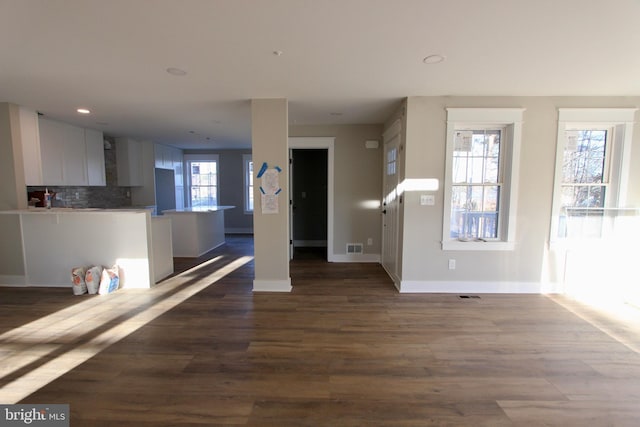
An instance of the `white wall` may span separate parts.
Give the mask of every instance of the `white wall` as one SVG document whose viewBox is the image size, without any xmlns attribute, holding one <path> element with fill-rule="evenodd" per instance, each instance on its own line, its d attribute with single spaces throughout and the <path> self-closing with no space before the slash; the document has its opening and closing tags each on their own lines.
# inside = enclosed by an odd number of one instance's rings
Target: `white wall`
<svg viewBox="0 0 640 427">
<path fill-rule="evenodd" d="M 444 177 L 446 107 L 525 107 L 520 167 L 516 246 L 514 251 L 442 251 L 440 243 L 442 238 L 443 192 L 442 185 L 436 195 L 436 206 L 420 206 L 417 195 L 406 194 L 404 205 L 402 248 L 403 254 L 401 277 L 406 289 L 457 292 L 482 291 L 543 291 L 562 281 L 563 261 L 549 254 L 548 244 L 550 228 L 557 131 L 557 109 L 573 107 L 636 107 L 640 105 L 640 97 L 409 97 L 406 106 L 406 133 L 405 176 L 412 178 L 438 178 L 442 184 Z M 628 200 L 637 206 L 640 202 L 639 168 L 632 168 Z M 636 127 L 632 152 L 632 165 L 640 165 L 640 135 Z M 456 259 L 457 269 L 448 270 L 448 259 Z"/>
</svg>

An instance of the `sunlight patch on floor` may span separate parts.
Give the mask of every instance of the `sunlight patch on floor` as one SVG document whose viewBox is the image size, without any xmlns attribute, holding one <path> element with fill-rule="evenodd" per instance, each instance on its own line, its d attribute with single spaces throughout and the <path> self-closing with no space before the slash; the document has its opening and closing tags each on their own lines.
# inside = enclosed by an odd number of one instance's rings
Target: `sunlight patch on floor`
<svg viewBox="0 0 640 427">
<path fill-rule="evenodd" d="M 11 374 L 38 362 L 57 351 L 62 351 L 75 339 L 99 328 L 103 325 L 149 304 L 150 306 L 85 342 L 42 364 L 4 385 L 0 391 L 0 402 L 7 404 L 17 403 L 32 393 L 78 366 L 105 349 L 232 272 L 250 262 L 254 257 L 243 256 L 220 268 L 213 273 L 206 275 L 180 290 L 174 291 L 179 287 L 184 286 L 185 280 L 202 268 L 219 260 L 223 257 L 217 257 L 182 273 L 149 290 L 122 290 L 110 295 L 95 297 L 82 303 L 67 308 L 5 333 L 0 336 L 3 352 L 0 356 L 0 378 L 4 378 Z"/>
<path fill-rule="evenodd" d="M 621 299 L 605 298 L 597 299 L 592 296 L 584 298 L 555 295 L 549 295 L 548 297 L 558 304 L 589 323 L 601 331 L 640 355 L 640 309 L 637 307 L 628 303 Z"/>
</svg>

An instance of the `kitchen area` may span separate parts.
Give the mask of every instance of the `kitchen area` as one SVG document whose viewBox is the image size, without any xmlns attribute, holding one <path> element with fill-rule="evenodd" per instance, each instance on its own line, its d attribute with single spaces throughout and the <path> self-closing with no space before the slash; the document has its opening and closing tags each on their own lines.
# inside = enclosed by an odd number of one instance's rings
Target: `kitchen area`
<svg viewBox="0 0 640 427">
<path fill-rule="evenodd" d="M 174 241 L 181 241 L 175 236 L 172 215 L 162 215 L 162 211 L 183 212 L 185 200 L 183 154 L 181 149 L 126 137 L 110 137 L 97 130 L 79 127 L 47 118 L 28 108 L 5 103 L 0 105 L 0 129 L 3 178 L 11 184 L 0 188 L 0 232 L 5 243 L 0 249 L 0 286 L 71 286 L 70 272 L 74 267 L 97 265 L 109 266 L 118 265 L 121 272 L 120 288 L 149 288 L 173 273 Z M 217 246 L 224 243 L 224 219 L 201 223 L 207 233 L 218 237 Z M 225 211 L 220 207 L 220 216 Z"/>
</svg>

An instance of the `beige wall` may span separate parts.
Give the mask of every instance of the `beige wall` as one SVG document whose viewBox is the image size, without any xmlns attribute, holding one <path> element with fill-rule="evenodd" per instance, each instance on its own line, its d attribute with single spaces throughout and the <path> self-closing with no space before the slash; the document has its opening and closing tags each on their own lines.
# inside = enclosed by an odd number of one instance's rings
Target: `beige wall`
<svg viewBox="0 0 640 427">
<path fill-rule="evenodd" d="M 20 118 L 19 106 L 7 103 L 0 103 L 0 210 L 7 210 L 27 207 L 27 199 L 23 157 L 21 145 Z"/>
<path fill-rule="evenodd" d="M 289 236 L 288 183 L 288 117 L 287 99 L 260 99 L 252 101 L 251 107 L 252 115 L 252 159 L 255 165 L 254 173 L 260 170 L 261 166 L 265 161 L 270 169 L 278 166 L 283 169 L 279 177 L 279 184 L 282 189 L 281 196 L 278 197 L 278 214 L 262 214 L 260 201 L 261 195 L 259 188 L 260 184 L 258 179 L 254 186 L 254 194 L 255 206 L 253 218 L 254 222 L 254 238 L 255 268 L 254 291 L 290 291 L 289 262 Z"/>
<path fill-rule="evenodd" d="M 337 255 L 346 255 L 346 243 L 363 243 L 363 250 L 365 254 L 379 255 L 381 248 L 381 208 L 365 208 L 365 202 L 379 202 L 382 196 L 382 154 L 381 143 L 382 125 L 336 125 L 332 126 L 290 126 L 289 133 L 290 137 L 335 137 L 334 152 L 334 207 L 333 218 L 334 222 L 333 253 Z M 378 140 L 381 145 L 376 149 L 365 149 L 365 140 Z M 372 238 L 373 242 L 372 246 L 367 245 L 367 238 Z"/>
<path fill-rule="evenodd" d="M 404 202 L 403 265 L 401 277 L 403 281 L 467 283 L 489 282 L 506 284 L 515 290 L 520 284 L 561 281 L 562 267 L 547 254 L 550 229 L 557 132 L 557 108 L 571 108 L 636 107 L 640 105 L 640 97 L 409 97 L 407 101 L 407 112 L 405 176 L 413 178 L 438 178 L 442 186 L 436 193 L 436 206 L 420 206 L 418 196 L 407 194 Z M 441 246 L 442 233 L 444 164 L 445 154 L 446 107 L 525 107 L 520 167 L 516 249 L 512 251 L 442 251 Z M 640 199 L 640 137 L 637 124 L 633 140 L 631 174 L 628 198 L 629 203 L 638 206 Z M 448 270 L 448 260 L 454 258 L 458 264 L 455 270 Z"/>
</svg>

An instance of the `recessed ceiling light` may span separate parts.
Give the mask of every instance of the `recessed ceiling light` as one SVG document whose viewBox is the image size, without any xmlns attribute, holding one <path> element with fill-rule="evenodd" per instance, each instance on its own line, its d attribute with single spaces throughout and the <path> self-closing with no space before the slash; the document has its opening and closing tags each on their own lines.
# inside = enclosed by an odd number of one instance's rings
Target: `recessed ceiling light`
<svg viewBox="0 0 640 427">
<path fill-rule="evenodd" d="M 172 75 L 177 76 L 184 76 L 188 73 L 186 71 L 175 67 L 170 67 L 166 69 L 166 72 Z"/>
<path fill-rule="evenodd" d="M 438 54 L 434 54 L 428 56 L 423 59 L 423 63 L 428 64 L 435 64 L 443 62 L 445 60 L 445 56 Z"/>
<path fill-rule="evenodd" d="M 83 114 L 90 114 L 90 110 L 85 108 L 78 108 L 77 111 L 78 113 Z"/>
</svg>

